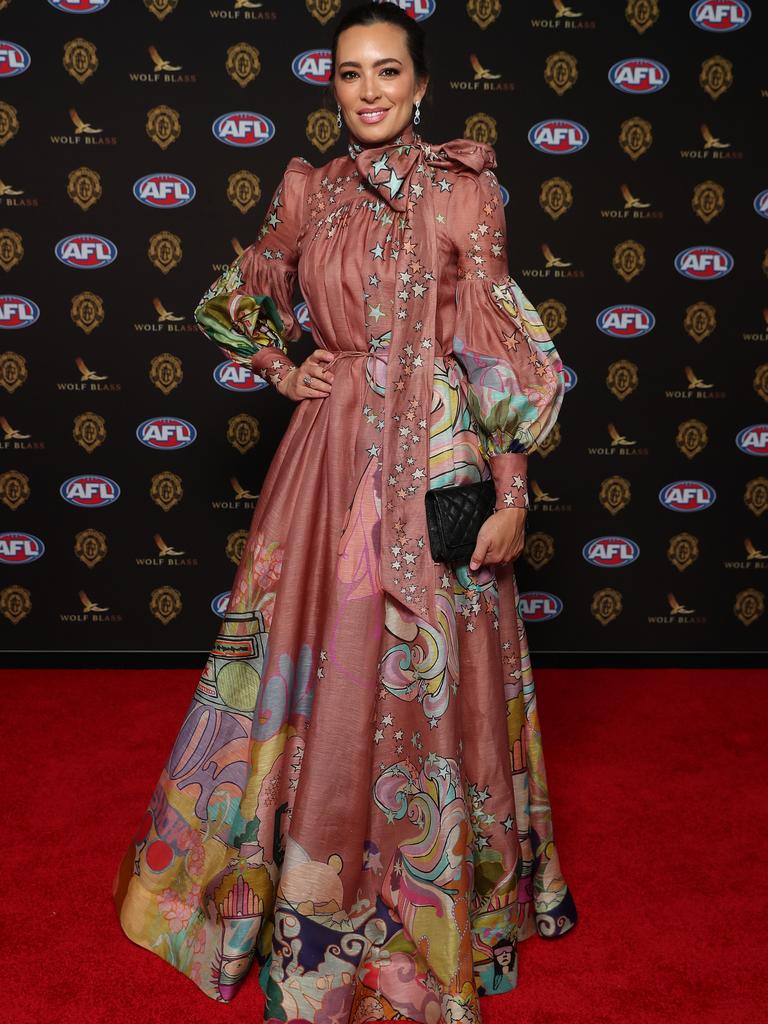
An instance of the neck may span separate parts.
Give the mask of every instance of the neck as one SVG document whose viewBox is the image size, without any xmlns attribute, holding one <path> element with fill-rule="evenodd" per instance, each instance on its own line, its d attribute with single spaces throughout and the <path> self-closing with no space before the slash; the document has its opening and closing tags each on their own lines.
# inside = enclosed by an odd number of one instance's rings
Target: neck
<svg viewBox="0 0 768 1024">
<path fill-rule="evenodd" d="M 351 130 L 348 133 L 348 145 L 351 150 L 360 151 L 364 149 L 375 149 L 392 145 L 406 144 L 416 141 L 418 137 L 414 130 L 412 122 L 408 122 L 404 128 L 396 135 L 388 139 L 377 142 L 367 142 L 356 137 Z"/>
</svg>

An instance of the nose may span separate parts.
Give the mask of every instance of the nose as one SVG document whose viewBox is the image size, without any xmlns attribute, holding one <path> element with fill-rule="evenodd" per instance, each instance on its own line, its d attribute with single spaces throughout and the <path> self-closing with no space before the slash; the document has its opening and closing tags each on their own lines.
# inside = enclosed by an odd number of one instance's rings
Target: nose
<svg viewBox="0 0 768 1024">
<path fill-rule="evenodd" d="M 376 101 L 380 96 L 380 92 L 377 85 L 377 80 L 374 73 L 366 75 L 360 77 L 360 97 L 363 102 L 372 103 Z"/>
</svg>

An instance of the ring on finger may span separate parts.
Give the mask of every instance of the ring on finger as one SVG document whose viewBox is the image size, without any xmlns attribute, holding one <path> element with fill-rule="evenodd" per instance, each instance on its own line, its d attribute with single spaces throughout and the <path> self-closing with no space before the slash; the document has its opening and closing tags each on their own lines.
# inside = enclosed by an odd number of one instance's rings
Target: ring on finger
<svg viewBox="0 0 768 1024">
<path fill-rule="evenodd" d="M 308 386 L 311 385 L 312 379 L 309 375 L 304 375 L 303 379 L 303 383 Z"/>
</svg>

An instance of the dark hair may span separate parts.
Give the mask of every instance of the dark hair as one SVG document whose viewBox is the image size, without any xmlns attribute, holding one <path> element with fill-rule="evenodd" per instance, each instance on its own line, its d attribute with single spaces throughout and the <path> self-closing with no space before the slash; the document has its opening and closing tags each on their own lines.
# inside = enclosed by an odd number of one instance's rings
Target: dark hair
<svg viewBox="0 0 768 1024">
<path fill-rule="evenodd" d="M 338 39 L 342 32 L 351 27 L 383 23 L 391 24 L 402 28 L 406 34 L 406 45 L 414 66 L 415 74 L 417 81 L 429 77 L 429 69 L 425 44 L 425 34 L 420 24 L 410 17 L 396 4 L 385 0 L 385 2 L 369 2 L 353 8 L 344 15 L 336 27 L 331 42 L 331 81 L 335 76 L 336 58 Z M 330 99 L 333 99 L 332 86 L 329 86 Z"/>
</svg>

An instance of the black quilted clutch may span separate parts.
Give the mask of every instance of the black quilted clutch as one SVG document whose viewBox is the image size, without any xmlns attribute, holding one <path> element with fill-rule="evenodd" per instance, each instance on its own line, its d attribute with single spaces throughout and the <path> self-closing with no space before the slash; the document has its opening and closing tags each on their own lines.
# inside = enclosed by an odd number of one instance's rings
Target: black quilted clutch
<svg viewBox="0 0 768 1024">
<path fill-rule="evenodd" d="M 434 561 L 468 563 L 474 548 L 481 525 L 493 512 L 496 498 L 493 478 L 483 481 L 428 490 L 425 497 L 427 524 L 431 551 Z"/>
</svg>

